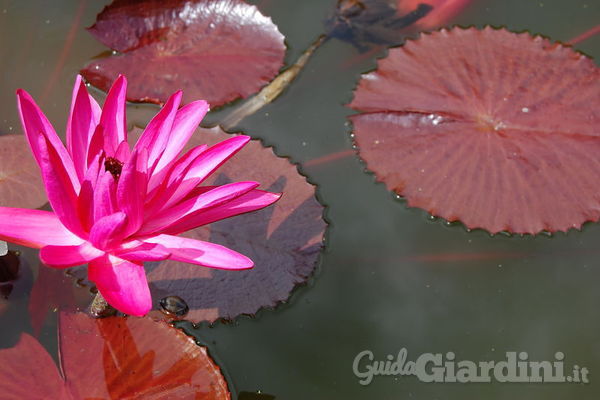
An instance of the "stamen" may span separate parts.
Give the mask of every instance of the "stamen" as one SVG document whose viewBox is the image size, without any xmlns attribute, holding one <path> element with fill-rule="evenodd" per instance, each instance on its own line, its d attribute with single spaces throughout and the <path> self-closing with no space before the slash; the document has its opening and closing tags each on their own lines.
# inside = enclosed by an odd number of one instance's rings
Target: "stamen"
<svg viewBox="0 0 600 400">
<path fill-rule="evenodd" d="M 112 157 L 107 157 L 104 163 L 104 164 L 106 171 L 110 172 L 113 176 L 116 181 L 119 179 L 122 170 L 123 164 L 123 163 L 116 159 Z"/>
</svg>

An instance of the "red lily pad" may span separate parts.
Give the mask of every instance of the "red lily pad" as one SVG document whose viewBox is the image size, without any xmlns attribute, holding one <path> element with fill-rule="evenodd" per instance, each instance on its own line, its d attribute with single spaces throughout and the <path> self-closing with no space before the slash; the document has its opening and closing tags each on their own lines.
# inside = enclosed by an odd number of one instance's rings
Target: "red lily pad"
<svg viewBox="0 0 600 400">
<path fill-rule="evenodd" d="M 37 277 L 33 284 L 30 295 L 28 307 L 32 328 L 35 336 L 39 336 L 42 328 L 49 314 L 59 309 L 62 311 L 74 311 L 84 309 L 91 303 L 92 297 L 89 290 L 82 285 L 81 282 L 75 283 L 69 275 L 65 274 L 65 270 L 56 269 L 48 267 L 40 263 Z"/>
<path fill-rule="evenodd" d="M 32 155 L 24 135 L 0 135 L 0 207 L 38 208 L 45 204 L 47 200 L 44 186 L 41 179 L 39 169 Z"/>
<path fill-rule="evenodd" d="M 180 89 L 185 88 L 184 101 L 201 98 L 206 100 L 213 106 L 219 106 L 240 97 L 246 97 L 256 92 L 276 75 L 283 64 L 285 51 L 284 38 L 270 18 L 261 14 L 256 7 L 239 0 L 152 0 L 141 2 L 137 0 L 115 0 L 98 15 L 96 22 L 89 30 L 99 41 L 121 54 L 95 60 L 81 71 L 86 80 L 96 87 L 106 91 L 120 73 L 129 77 L 128 100 L 158 103 L 164 103 L 170 94 Z"/>
<path fill-rule="evenodd" d="M 51 357 L 36 339 L 24 333 L 14 348 L 0 350 L 0 392 L 5 400 L 30 399 L 138 399 L 142 398 L 163 399 L 231 399 L 226 383 L 218 367 L 207 354 L 206 349 L 195 344 L 194 340 L 171 326 L 145 318 L 130 318 L 116 317 L 101 319 L 93 319 L 84 314 L 70 314 L 62 313 L 59 320 L 59 350 L 60 370 Z"/>
<path fill-rule="evenodd" d="M 192 230 L 181 235 L 221 244 L 250 257 L 256 265 L 250 270 L 230 271 L 211 269 L 169 260 L 154 266 L 147 265 L 148 278 L 155 303 L 168 296 L 179 296 L 190 307 L 186 318 L 195 322 L 204 321 L 213 321 L 219 318 L 232 319 L 241 314 L 255 314 L 261 307 L 272 307 L 288 299 L 292 290 L 298 285 L 306 282 L 313 272 L 322 246 L 322 241 L 326 225 L 322 217 L 324 207 L 315 199 L 315 187 L 307 181 L 287 159 L 276 156 L 270 148 L 265 148 L 259 141 L 251 141 L 237 154 L 220 168 L 206 184 L 222 184 L 233 181 L 254 180 L 261 183 L 261 188 L 273 192 L 283 192 L 283 197 L 275 204 L 262 210 L 234 217 Z M 197 131 L 188 144 L 188 148 L 203 144 L 211 145 L 231 137 L 218 128 L 206 129 L 202 128 Z"/>
<path fill-rule="evenodd" d="M 493 233 L 503 231 L 534 234 L 543 231 L 556 232 L 580 227 L 585 221 L 597 221 L 600 216 L 600 119 L 600 71 L 593 61 L 569 48 L 544 38 L 489 28 L 481 30 L 467 29 L 440 30 L 391 51 L 386 58 L 379 61 L 378 68 L 361 79 L 350 107 L 363 112 L 351 117 L 359 153 L 368 166 L 389 189 L 406 198 L 408 204 L 450 221 L 460 220 L 469 228 L 483 228 Z"/>
</svg>

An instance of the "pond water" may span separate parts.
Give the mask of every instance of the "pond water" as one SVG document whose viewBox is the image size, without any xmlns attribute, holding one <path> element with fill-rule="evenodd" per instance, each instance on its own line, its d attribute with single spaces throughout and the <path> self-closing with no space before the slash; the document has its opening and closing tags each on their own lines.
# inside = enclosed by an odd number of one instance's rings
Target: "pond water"
<svg viewBox="0 0 600 400">
<path fill-rule="evenodd" d="M 344 106 L 349 101 L 360 74 L 375 68 L 375 57 L 364 57 L 350 44 L 331 39 L 321 47 L 300 76 L 280 98 L 241 123 L 238 129 L 275 147 L 278 155 L 289 156 L 318 188 L 318 198 L 327 206 L 326 219 L 330 223 L 325 248 L 313 279 L 295 291 L 289 302 L 273 310 L 263 310 L 254 318 L 242 317 L 232 323 L 196 326 L 183 323 L 185 329 L 209 347 L 212 356 L 226 373 L 234 399 L 239 393 L 260 391 L 280 399 L 507 399 L 599 399 L 600 343 L 600 289 L 600 224 L 586 224 L 581 232 L 531 237 L 492 235 L 482 231 L 467 232 L 462 225 L 432 219 L 420 209 L 409 209 L 363 169 L 364 165 L 353 155 L 325 163 L 301 166 L 311 160 L 353 148 L 346 117 L 353 112 Z M 31 92 L 57 128 L 65 125 L 73 79 L 79 68 L 107 49 L 83 29 L 94 22 L 96 14 L 109 2 L 77 0 L 3 0 L 0 5 L 0 134 L 21 132 L 13 91 L 20 87 Z M 409 361 L 424 353 L 455 353 L 457 360 L 503 361 L 506 352 L 527 352 L 530 360 L 554 360 L 555 352 L 565 353 L 565 370 L 575 364 L 590 369 L 589 384 L 423 383 L 412 377 L 377 377 L 369 386 L 360 385 L 351 365 L 362 350 L 372 350 L 377 361 L 406 347 Z M 589 1 L 475 0 L 455 21 L 462 25 L 503 25 L 514 31 L 528 30 L 564 42 L 599 24 L 600 2 Z M 334 7 L 335 1 L 309 0 L 255 1 L 272 18 L 286 38 L 288 63 L 294 61 L 323 30 L 323 23 Z M 20 333 L 32 330 L 26 313 L 30 286 L 37 273 L 37 252 L 9 245 L 13 249 L 20 249 L 33 271 L 11 295 L 12 311 L 1 318 L 0 347 L 12 347 Z M 129 105 L 128 123 L 145 125 L 158 108 L 150 105 Z M 56 353 L 55 320 L 45 323 L 40 339 L 52 355 Z M 592 57 L 600 57 L 600 35 L 575 47 Z M 218 122 L 228 111 L 227 107 L 208 116 L 206 124 Z"/>
</svg>

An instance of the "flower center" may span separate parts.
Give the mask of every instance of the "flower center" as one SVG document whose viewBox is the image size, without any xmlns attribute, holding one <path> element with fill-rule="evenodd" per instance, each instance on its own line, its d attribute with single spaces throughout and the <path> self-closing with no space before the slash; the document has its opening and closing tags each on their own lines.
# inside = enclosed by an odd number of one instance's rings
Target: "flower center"
<svg viewBox="0 0 600 400">
<path fill-rule="evenodd" d="M 116 159 L 112 157 L 107 157 L 104 163 L 104 164 L 106 171 L 110 172 L 113 176 L 115 180 L 118 180 L 121 174 L 123 163 Z"/>
</svg>

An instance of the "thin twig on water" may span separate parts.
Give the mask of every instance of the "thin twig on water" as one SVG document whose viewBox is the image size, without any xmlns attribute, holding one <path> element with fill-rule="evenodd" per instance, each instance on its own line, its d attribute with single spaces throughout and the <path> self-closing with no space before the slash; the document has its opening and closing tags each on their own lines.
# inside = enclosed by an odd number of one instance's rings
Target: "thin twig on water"
<svg viewBox="0 0 600 400">
<path fill-rule="evenodd" d="M 311 44 L 307 50 L 303 52 L 296 62 L 280 74 L 268 85 L 263 88 L 260 92 L 244 102 L 241 106 L 235 109 L 222 120 L 220 124 L 226 131 L 238 125 L 246 117 L 253 114 L 261 108 L 275 100 L 289 85 L 298 75 L 307 63 L 311 56 L 320 45 L 325 42 L 327 36 L 321 35 Z"/>
</svg>

